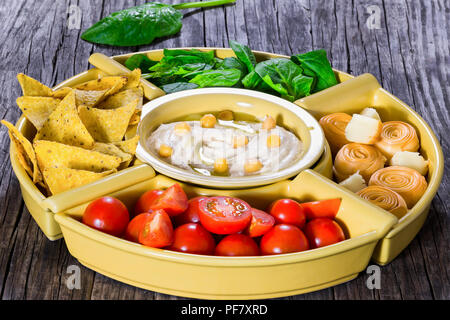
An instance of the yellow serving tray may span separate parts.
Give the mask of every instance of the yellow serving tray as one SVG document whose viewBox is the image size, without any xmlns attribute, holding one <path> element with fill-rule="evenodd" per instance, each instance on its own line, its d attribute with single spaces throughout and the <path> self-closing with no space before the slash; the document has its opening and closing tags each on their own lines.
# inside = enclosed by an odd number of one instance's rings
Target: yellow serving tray
<svg viewBox="0 0 450 320">
<path fill-rule="evenodd" d="M 59 239 L 61 228 L 70 253 L 86 266 L 115 279 L 144 288 L 166 293 L 191 297 L 210 298 L 263 298 L 284 296 L 317 290 L 352 279 L 367 266 L 370 258 L 380 264 L 389 263 L 410 243 L 424 223 L 430 205 L 442 178 L 444 165 L 442 150 L 433 132 L 422 118 L 404 103 L 380 87 L 375 78 L 367 74 L 357 77 L 335 70 L 340 84 L 295 102 L 318 117 L 324 114 L 341 111 L 350 113 L 361 111 L 364 107 L 373 106 L 379 110 L 383 121 L 402 120 L 411 123 L 418 131 L 421 141 L 421 151 L 430 162 L 428 177 L 428 188 L 421 200 L 399 222 L 394 216 L 349 192 L 330 180 L 332 174 L 331 153 L 328 145 L 321 159 L 313 168 L 316 172 L 309 170 L 303 172 L 293 181 L 289 180 L 258 188 L 235 190 L 219 190 L 205 189 L 183 184 L 190 196 L 198 194 L 229 194 L 246 199 L 254 206 L 262 208 L 270 201 L 283 196 L 303 200 L 343 197 L 343 203 L 338 216 L 352 239 L 332 246 L 300 253 L 271 257 L 227 258 L 196 256 L 149 248 L 107 235 L 84 226 L 71 216 L 79 216 L 89 201 L 103 195 L 113 195 L 122 199 L 129 205 L 146 189 L 166 187 L 174 181 L 161 175 L 154 177 L 154 171 L 148 165 L 138 165 L 90 184 L 46 199 L 16 160 L 15 149 L 11 146 L 11 163 L 20 183 L 26 205 L 44 233 L 51 239 Z M 109 70 L 103 68 L 86 71 L 57 86 L 71 86 L 95 78 L 101 73 L 117 74 L 118 69 Z M 34 128 L 23 116 L 16 125 L 30 140 L 34 134 Z M 204 50 L 214 50 L 219 58 L 233 56 L 231 49 L 211 48 L 197 48 Z M 264 52 L 255 52 L 258 61 L 282 56 Z M 143 51 L 153 60 L 159 60 L 163 54 L 162 50 Z M 160 95 L 149 83 L 145 95 L 150 98 Z M 131 54 L 112 57 L 122 64 Z M 172 276 L 178 272 L 184 277 Z"/>
</svg>

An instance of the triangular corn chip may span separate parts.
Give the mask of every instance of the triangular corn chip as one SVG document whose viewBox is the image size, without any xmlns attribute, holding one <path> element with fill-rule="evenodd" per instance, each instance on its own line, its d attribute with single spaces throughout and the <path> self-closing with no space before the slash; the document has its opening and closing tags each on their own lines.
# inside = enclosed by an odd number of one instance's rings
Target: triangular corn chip
<svg viewBox="0 0 450 320">
<path fill-rule="evenodd" d="M 23 95 L 26 96 L 45 96 L 47 97 L 52 96 L 53 91 L 50 88 L 36 80 L 24 74 L 20 73 L 16 76 L 22 89 Z"/>
<path fill-rule="evenodd" d="M 117 146 L 111 143 L 104 143 L 96 142 L 91 150 L 94 151 L 100 152 L 106 154 L 116 156 L 121 158 L 123 163 L 124 162 L 131 160 L 132 156 L 132 155 L 123 151 Z"/>
<path fill-rule="evenodd" d="M 96 172 L 101 172 L 117 168 L 122 161 L 120 157 L 108 155 L 98 152 L 54 142 L 42 140 L 33 142 L 34 148 L 39 166 L 41 170 L 52 167 L 65 167 L 74 169 L 85 170 Z"/>
<path fill-rule="evenodd" d="M 132 125 L 137 125 L 139 123 L 140 119 L 141 111 L 136 109 L 134 113 L 131 117 L 129 122 L 129 126 Z"/>
<path fill-rule="evenodd" d="M 54 111 L 61 101 L 62 100 L 51 97 L 24 96 L 17 98 L 16 103 L 22 111 L 27 119 L 34 125 L 37 130 L 42 129 L 43 125 L 53 111 Z"/>
<path fill-rule="evenodd" d="M 84 125 L 79 116 L 77 111 L 74 92 L 72 91 L 62 100 L 55 110 L 51 113 L 49 117 L 37 134 L 34 140 L 45 140 L 54 141 L 74 146 L 79 146 L 85 148 L 93 148 L 94 140 Z"/>
<path fill-rule="evenodd" d="M 1 120 L 1 123 L 7 127 L 8 129 L 9 136 L 16 149 L 18 159 L 21 164 L 27 172 L 32 178 L 34 183 L 42 181 L 42 176 L 38 166 L 38 164 L 35 152 L 30 141 L 27 140 L 14 125 L 4 120 Z"/>
<path fill-rule="evenodd" d="M 118 147 L 123 151 L 129 154 L 134 155 L 136 151 L 137 146 L 139 141 L 139 136 L 137 135 L 132 138 L 124 141 L 114 142 L 114 145 Z"/>
<path fill-rule="evenodd" d="M 98 104 L 96 107 L 102 109 L 114 109 L 120 107 L 122 107 L 135 100 L 136 99 L 140 99 L 136 109 L 140 110 L 142 109 L 143 99 L 143 90 L 140 86 L 136 88 L 133 88 L 122 91 L 110 96 Z"/>
<path fill-rule="evenodd" d="M 131 72 L 126 75 L 126 76 L 128 79 L 128 80 L 124 88 L 125 89 L 135 88 L 140 86 L 141 71 L 138 67 Z"/>
<path fill-rule="evenodd" d="M 43 172 L 44 179 L 52 194 L 56 194 L 84 185 L 88 184 L 108 175 L 112 173 L 116 172 L 116 170 L 110 170 L 99 173 L 84 170 L 80 170 L 67 168 L 45 168 Z"/>
<path fill-rule="evenodd" d="M 126 84 L 129 79 L 125 76 L 105 76 L 107 77 L 100 78 L 96 80 L 91 80 L 75 86 L 75 89 L 85 91 L 100 91 L 107 90 L 105 95 L 108 96 L 116 93 L 123 88 Z"/>
<path fill-rule="evenodd" d="M 22 89 L 23 96 L 33 96 L 48 97 L 52 97 L 60 99 L 63 99 L 72 89 L 68 87 L 64 87 L 54 91 L 52 89 L 33 78 L 21 73 L 17 74 L 17 78 Z"/>
<path fill-rule="evenodd" d="M 137 99 L 126 105 L 126 106 L 114 109 L 104 109 L 92 108 L 81 105 L 78 110 L 80 118 L 94 139 L 100 142 L 110 142 L 121 141 L 127 129 L 131 116 L 133 115 L 139 100 Z"/>
<path fill-rule="evenodd" d="M 91 107 L 95 105 L 100 101 L 102 100 L 108 90 L 92 91 L 74 89 L 74 91 L 76 99 L 76 104 L 77 106 L 84 105 L 88 107 Z"/>
</svg>

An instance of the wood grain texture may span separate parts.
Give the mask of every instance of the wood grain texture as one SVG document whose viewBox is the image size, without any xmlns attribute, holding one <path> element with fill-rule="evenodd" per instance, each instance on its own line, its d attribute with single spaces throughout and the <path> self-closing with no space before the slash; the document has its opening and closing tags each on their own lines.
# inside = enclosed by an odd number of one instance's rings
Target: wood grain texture
<svg viewBox="0 0 450 320">
<path fill-rule="evenodd" d="M 383 87 L 414 108 L 429 124 L 436 134 L 447 159 L 450 150 L 449 75 L 450 2 L 445 0 L 422 1 L 418 0 L 313 0 L 238 0 L 235 5 L 209 9 L 193 9 L 184 11 L 183 29 L 174 37 L 159 39 L 149 46 L 120 48 L 93 45 L 80 39 L 81 32 L 109 13 L 143 3 L 143 0 L 70 0 L 62 1 L 40 0 L 3 0 L 0 5 L 0 88 L 0 117 L 13 122 L 21 115 L 14 101 L 22 93 L 14 76 L 21 71 L 51 86 L 89 68 L 88 58 L 94 51 L 112 55 L 148 49 L 188 46 L 209 46 L 228 47 L 228 40 L 232 39 L 247 44 L 253 49 L 285 54 L 299 53 L 320 48 L 327 49 L 333 67 L 356 75 L 368 72 L 376 76 Z M 120 283 L 83 267 L 69 254 L 63 241 L 50 242 L 42 234 L 23 203 L 18 182 L 13 173 L 9 161 L 9 140 L 5 128 L 0 126 L 0 295 L 2 299 L 178 299 L 170 296 L 140 289 Z M 381 268 L 381 290 L 369 290 L 366 285 L 368 275 L 363 272 L 353 281 L 317 292 L 286 298 L 296 299 L 450 299 L 449 218 L 450 162 L 447 160 L 441 187 L 432 203 L 429 216 L 423 228 L 406 250 L 390 264 Z M 65 283 L 70 275 L 67 268 L 72 265 L 80 266 L 81 273 L 81 288 L 70 290 Z M 82 9 L 81 29 L 68 29 L 69 9 L 72 4 Z M 380 10 L 380 28 L 369 29 L 366 24 L 369 6 L 377 6 Z M 179 3 L 179 0 L 161 1 L 167 3 Z"/>
</svg>

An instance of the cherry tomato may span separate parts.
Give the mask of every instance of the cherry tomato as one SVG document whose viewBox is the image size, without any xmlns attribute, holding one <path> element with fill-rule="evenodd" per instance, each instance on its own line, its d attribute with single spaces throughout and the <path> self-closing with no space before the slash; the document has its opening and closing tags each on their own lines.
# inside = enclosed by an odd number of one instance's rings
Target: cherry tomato
<svg viewBox="0 0 450 320">
<path fill-rule="evenodd" d="M 176 225 L 180 226 L 187 223 L 198 223 L 200 222 L 199 213 L 199 201 L 208 197 L 198 196 L 200 197 L 196 197 L 189 200 L 188 209 L 184 212 L 174 217 L 174 221 Z"/>
<path fill-rule="evenodd" d="M 215 255 L 222 256 L 255 256 L 259 255 L 260 251 L 258 246 L 254 240 L 250 237 L 246 235 L 240 234 L 232 234 L 227 236 L 218 243 L 215 250 Z"/>
<path fill-rule="evenodd" d="M 276 225 L 270 230 L 261 238 L 260 246 L 262 255 L 270 255 L 287 253 L 304 251 L 309 249 L 308 241 L 306 237 L 302 231 L 297 227 L 293 225 L 285 224 Z"/>
<path fill-rule="evenodd" d="M 201 223 L 208 231 L 218 234 L 230 234 L 240 232 L 248 226 L 252 218 L 251 209 L 250 205 L 241 199 L 221 196 L 222 197 L 212 197 L 200 200 L 199 203 L 199 215 Z"/>
<path fill-rule="evenodd" d="M 145 212 L 136 216 L 128 223 L 124 236 L 125 239 L 131 241 L 135 242 L 139 242 L 139 232 L 142 231 L 142 230 L 147 219 L 147 217 L 149 217 L 151 213 L 147 212 Z"/>
<path fill-rule="evenodd" d="M 129 213 L 125 205 L 118 199 L 111 197 L 102 197 L 90 203 L 85 210 L 82 218 L 82 222 L 87 225 L 100 231 L 116 236 L 121 236 L 125 230 L 129 221 Z"/>
<path fill-rule="evenodd" d="M 188 199 L 185 193 L 179 184 L 176 183 L 164 191 L 150 206 L 151 211 L 152 210 L 164 209 L 169 216 L 175 216 L 187 210 L 188 206 Z"/>
<path fill-rule="evenodd" d="M 317 248 L 329 245 L 345 240 L 345 236 L 340 226 L 333 220 L 326 218 L 318 218 L 312 220 L 307 223 L 305 229 L 305 233 L 309 241 L 312 248 Z"/>
<path fill-rule="evenodd" d="M 147 216 L 146 217 L 142 229 L 139 233 L 138 237 L 139 243 L 151 247 L 160 248 L 168 246 L 172 244 L 173 240 L 173 227 L 169 215 L 163 210 L 156 210 Z"/>
<path fill-rule="evenodd" d="M 173 244 L 168 248 L 171 250 L 188 253 L 197 254 L 211 255 L 214 253 L 215 243 L 214 239 L 210 233 L 203 227 L 199 224 L 195 223 L 187 223 L 176 228 L 174 232 L 174 239 Z"/>
<path fill-rule="evenodd" d="M 155 189 L 156 190 L 150 190 L 141 195 L 136 204 L 134 210 L 134 216 L 136 216 L 142 213 L 150 211 L 150 207 L 155 201 L 164 191 Z"/>
<path fill-rule="evenodd" d="M 317 218 L 327 218 L 334 219 L 336 216 L 340 206 L 341 202 L 341 198 L 336 198 L 334 199 L 323 200 L 304 203 L 301 203 L 301 207 L 302 206 L 306 215 L 306 219 L 311 220 Z"/>
<path fill-rule="evenodd" d="M 281 199 L 272 203 L 268 212 L 274 217 L 277 224 L 289 224 L 294 225 L 300 228 L 304 227 L 306 220 L 305 212 L 303 208 L 297 201 L 289 199 Z"/>
<path fill-rule="evenodd" d="M 275 223 L 275 218 L 267 213 L 258 209 L 252 208 L 252 219 L 250 224 L 244 232 L 251 237 L 258 237 L 264 234 L 270 230 Z"/>
</svg>

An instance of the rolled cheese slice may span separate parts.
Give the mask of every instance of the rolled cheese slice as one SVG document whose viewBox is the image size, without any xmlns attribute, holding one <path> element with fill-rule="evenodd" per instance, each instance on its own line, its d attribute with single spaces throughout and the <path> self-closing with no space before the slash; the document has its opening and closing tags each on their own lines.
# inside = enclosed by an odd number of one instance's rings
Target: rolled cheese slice
<svg viewBox="0 0 450 320">
<path fill-rule="evenodd" d="M 417 170 L 420 174 L 425 176 L 428 171 L 428 165 L 429 161 L 424 159 L 419 152 L 402 151 L 398 151 L 393 156 L 390 161 L 390 165 L 408 167 Z"/>
<path fill-rule="evenodd" d="M 396 192 L 402 196 L 406 203 L 408 208 L 411 208 L 418 202 L 425 192 L 427 188 L 427 182 L 424 176 L 422 175 L 416 170 L 407 167 L 399 166 L 388 166 L 390 167 L 383 168 L 375 172 L 371 177 L 369 182 L 369 186 L 373 186 L 376 185 L 388 188 Z"/>
<path fill-rule="evenodd" d="M 357 172 L 350 176 L 346 179 L 339 183 L 342 186 L 351 191 L 356 193 L 357 192 L 367 187 L 366 182 L 363 177 L 358 173 L 360 172 Z"/>
<path fill-rule="evenodd" d="M 381 118 L 375 108 L 368 107 L 364 109 L 363 110 L 360 114 L 364 116 L 370 117 L 374 119 L 382 121 L 381 120 Z"/>
<path fill-rule="evenodd" d="M 403 197 L 396 192 L 386 187 L 373 185 L 366 188 L 356 193 L 364 199 L 367 200 L 381 208 L 390 212 L 399 218 L 403 217 L 408 211 L 407 205 Z"/>
<path fill-rule="evenodd" d="M 376 171 L 384 167 L 386 159 L 378 149 L 372 146 L 358 143 L 350 143 L 345 145 L 341 148 L 336 156 L 334 164 L 334 173 L 336 178 L 340 182 L 357 172 L 363 177 L 366 182 L 368 182 L 372 174 Z"/>
<path fill-rule="evenodd" d="M 416 130 L 409 124 L 405 122 L 399 121 L 390 121 L 383 123 L 380 138 L 375 144 L 375 145 L 389 160 L 396 152 L 400 151 L 404 151 L 417 152 L 420 146 L 418 136 Z"/>
<path fill-rule="evenodd" d="M 319 122 L 324 132 L 326 138 L 330 146 L 333 156 L 337 154 L 337 153 L 344 145 L 349 143 L 345 136 L 345 128 L 352 118 L 351 116 L 345 113 L 333 113 L 322 117 Z"/>
<path fill-rule="evenodd" d="M 379 140 L 382 128 L 382 122 L 374 118 L 358 114 L 354 114 L 352 117 L 345 130 L 345 136 L 348 141 L 365 144 L 373 144 Z"/>
</svg>

